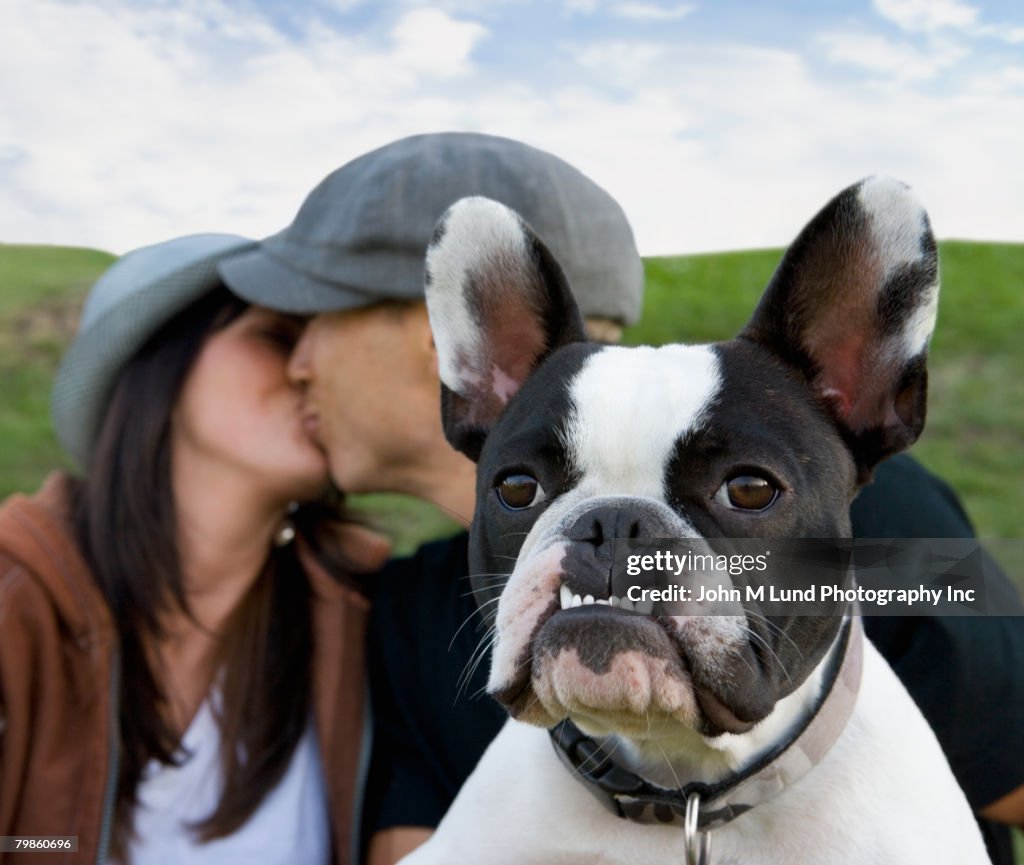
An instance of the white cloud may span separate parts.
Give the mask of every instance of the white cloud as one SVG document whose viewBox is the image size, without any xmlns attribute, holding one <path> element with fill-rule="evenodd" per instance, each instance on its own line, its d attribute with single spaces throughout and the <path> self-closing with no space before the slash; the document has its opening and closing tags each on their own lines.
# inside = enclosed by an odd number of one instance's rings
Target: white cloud
<svg viewBox="0 0 1024 865">
<path fill-rule="evenodd" d="M 1015 24 L 985 23 L 980 22 L 980 8 L 952 0 L 873 0 L 873 6 L 881 16 L 894 23 L 909 34 L 934 37 L 938 34 L 953 34 L 976 39 L 989 39 L 1012 45 L 1024 43 L 1024 27 Z"/>
<path fill-rule="evenodd" d="M 964 29 L 970 28 L 976 21 L 978 14 L 978 8 L 955 0 L 873 0 L 873 5 L 877 12 L 903 29 L 914 32 L 928 32 L 945 28 Z"/>
<path fill-rule="evenodd" d="M 0 211 L 0 239 L 80 243 L 120 250 L 174 234 L 203 230 L 232 230 L 259 236 L 276 230 L 292 216 L 304 192 L 336 165 L 388 139 L 456 122 L 451 103 L 432 99 L 432 90 L 472 77 L 471 52 L 487 33 L 479 24 L 459 21 L 429 9 L 409 9 L 397 21 L 389 37 L 378 46 L 312 22 L 300 43 L 293 42 L 261 18 L 241 13 L 218 1 L 146 8 L 115 2 L 93 7 L 44 0 L 0 0 L 0 33 L 5 33 L 0 59 L 0 173 L 8 201 Z"/>
<path fill-rule="evenodd" d="M 897 80 L 927 80 L 933 78 L 962 59 L 967 52 L 963 46 L 956 43 L 935 40 L 926 48 L 919 48 L 907 42 L 898 42 L 881 35 L 864 32 L 836 31 L 822 34 L 817 39 L 825 50 L 827 58 L 832 62 L 849 65 L 875 73 L 881 73 Z"/>
<path fill-rule="evenodd" d="M 576 47 L 566 46 L 563 50 L 575 57 L 575 61 L 592 75 L 599 76 L 605 80 L 616 82 L 619 87 L 633 87 L 642 88 L 661 65 L 671 58 L 670 46 L 658 43 L 617 40 Z"/>
<path fill-rule="evenodd" d="M 973 34 L 997 40 L 1009 44 L 1014 45 L 1024 43 L 1024 27 L 1014 26 L 980 25 L 972 30 Z"/>
<path fill-rule="evenodd" d="M 689 4 L 681 4 L 668 7 L 658 5 L 653 3 L 635 2 L 619 3 L 611 9 L 612 14 L 617 17 L 634 20 L 662 22 L 682 19 L 695 11 L 696 6 Z"/>
<path fill-rule="evenodd" d="M 599 0 L 564 0 L 564 8 L 570 15 L 577 14 L 592 15 L 597 12 L 599 4 Z"/>
<path fill-rule="evenodd" d="M 821 75 L 796 53 L 720 45 L 684 45 L 661 54 L 630 81 L 631 91 L 644 94 L 647 113 L 625 120 L 605 105 L 605 117 L 592 105 L 593 124 L 605 124 L 608 151 L 623 150 L 625 157 L 599 156 L 592 142 L 584 162 L 625 205 L 645 252 L 754 247 L 787 243 L 826 200 L 847 185 L 868 174 L 890 174 L 912 183 L 928 207 L 940 236 L 1024 240 L 1024 215 L 1014 201 L 1024 194 L 1024 175 L 1014 169 L 1024 148 L 1024 133 L 1016 119 L 1024 115 L 1024 93 L 1016 76 L 959 70 L 939 93 L 903 76 L 880 75 L 873 80 L 839 79 Z M 630 69 L 632 57 L 654 56 L 662 45 L 632 46 L 630 55 L 620 43 L 588 46 L 581 56 L 595 69 L 604 61 L 611 79 L 622 73 L 614 58 Z M 571 141 L 572 130 L 564 129 L 564 152 L 583 163 L 585 147 Z M 595 127 L 580 137 L 600 134 Z"/>
<path fill-rule="evenodd" d="M 940 235 L 1024 240 L 1024 177 L 1016 168 L 1024 148 L 1024 73 L 1013 63 L 962 62 L 960 34 L 930 33 L 922 46 L 882 40 L 867 30 L 855 42 L 833 34 L 819 41 L 836 65 L 822 69 L 813 53 L 710 41 L 599 39 L 533 44 L 536 57 L 555 56 L 556 64 L 539 70 L 489 66 L 490 54 L 514 55 L 499 24 L 488 31 L 469 15 L 400 3 L 374 32 L 341 32 L 311 18 L 291 36 L 222 0 L 193 0 L 154 7 L 116 0 L 86 6 L 50 0 L 0 0 L 0 177 L 6 196 L 0 212 L 0 240 L 89 244 L 117 251 L 191 231 L 224 230 L 262 237 L 289 221 L 307 191 L 331 170 L 361 153 L 403 135 L 442 129 L 473 129 L 507 135 L 553 151 L 592 176 L 624 204 L 645 254 L 781 245 L 834 193 L 868 173 L 894 174 L 918 187 Z M 942 92 L 930 82 L 942 74 Z M 870 76 L 844 74 L 867 68 Z"/>
<path fill-rule="evenodd" d="M 469 71 L 469 58 L 474 48 L 487 34 L 487 29 L 477 23 L 459 21 L 436 9 L 420 8 L 409 11 L 399 21 L 393 32 L 396 52 L 410 67 L 444 78 L 465 74 Z"/>
</svg>

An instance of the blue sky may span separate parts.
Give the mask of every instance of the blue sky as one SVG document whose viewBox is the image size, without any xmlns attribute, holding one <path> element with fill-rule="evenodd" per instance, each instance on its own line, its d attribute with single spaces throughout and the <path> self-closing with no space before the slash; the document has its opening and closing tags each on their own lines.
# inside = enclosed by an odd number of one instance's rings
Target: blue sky
<svg viewBox="0 0 1024 865">
<path fill-rule="evenodd" d="M 223 230 L 260 237 L 286 225 L 305 194 L 325 173 L 366 150 L 403 135 L 442 129 L 469 129 L 507 135 L 553 151 L 591 175 L 623 203 L 645 255 L 782 245 L 838 190 L 871 172 L 897 175 L 918 189 L 940 237 L 1024 240 L 1024 6 L 1015 0 L 866 0 L 828 3 L 679 2 L 646 0 L 318 0 L 311 2 L 232 0 L 95 0 L 0 0 L 0 179 L 7 199 L 0 211 L 0 242 L 55 242 L 97 246 L 115 251 L 189 232 Z"/>
</svg>

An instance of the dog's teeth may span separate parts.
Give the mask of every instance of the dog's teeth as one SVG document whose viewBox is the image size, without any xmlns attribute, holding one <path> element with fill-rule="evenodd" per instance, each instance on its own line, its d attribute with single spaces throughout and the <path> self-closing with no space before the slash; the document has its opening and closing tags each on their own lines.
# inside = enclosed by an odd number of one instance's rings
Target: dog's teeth
<svg viewBox="0 0 1024 865">
<path fill-rule="evenodd" d="M 634 610 L 634 605 L 632 601 L 625 597 L 619 600 L 619 605 L 621 609 L 627 610 L 631 611 Z"/>
<path fill-rule="evenodd" d="M 611 596 L 608 601 L 609 605 L 613 607 L 618 607 L 620 603 L 619 599 L 615 596 Z"/>
<path fill-rule="evenodd" d="M 650 615 L 653 610 L 653 600 L 644 600 L 636 602 L 635 606 L 635 610 L 645 615 Z"/>
<path fill-rule="evenodd" d="M 566 584 L 562 584 L 560 588 L 560 606 L 562 610 L 569 608 L 572 604 L 573 594 Z"/>
<path fill-rule="evenodd" d="M 595 600 L 593 595 L 587 594 L 583 599 L 583 604 L 588 605 L 594 605 Z"/>
<path fill-rule="evenodd" d="M 594 604 L 603 605 L 610 605 L 610 603 L 609 599 L 596 599 Z"/>
<path fill-rule="evenodd" d="M 572 598 L 571 607 L 578 607 L 582 605 L 583 601 L 580 595 L 574 594 Z"/>
</svg>

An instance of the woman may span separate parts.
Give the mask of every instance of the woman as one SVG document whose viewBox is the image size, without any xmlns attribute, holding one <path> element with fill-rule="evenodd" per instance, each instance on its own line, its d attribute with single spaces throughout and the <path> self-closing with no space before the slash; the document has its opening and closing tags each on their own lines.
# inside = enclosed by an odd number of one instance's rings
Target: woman
<svg viewBox="0 0 1024 865">
<path fill-rule="evenodd" d="M 300 396 L 285 376 L 287 358 L 301 330 L 302 320 L 247 305 L 218 284 L 216 262 L 252 244 L 232 235 L 196 235 L 145 248 L 123 257 L 96 283 L 85 305 L 79 332 L 61 365 L 54 388 L 54 423 L 62 444 L 84 471 L 80 477 L 52 474 L 36 497 L 12 497 L 0 510 L 0 835 L 77 835 L 79 862 L 314 862 L 349 861 L 353 796 L 360 757 L 362 714 L 362 635 L 366 603 L 352 580 L 338 581 L 327 574 L 376 567 L 387 553 L 385 544 L 349 524 L 323 499 L 329 483 L 324 455 L 303 432 Z"/>
</svg>

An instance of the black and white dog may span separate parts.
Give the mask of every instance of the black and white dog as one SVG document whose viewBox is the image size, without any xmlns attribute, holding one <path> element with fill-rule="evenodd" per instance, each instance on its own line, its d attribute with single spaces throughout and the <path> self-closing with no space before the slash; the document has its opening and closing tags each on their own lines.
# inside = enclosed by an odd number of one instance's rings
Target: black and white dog
<svg viewBox="0 0 1024 865">
<path fill-rule="evenodd" d="M 405 861 L 412 863 L 779 863 L 928 863 L 987 863 L 978 827 L 929 727 L 884 660 L 863 638 L 856 616 L 765 616 L 755 604 L 685 605 L 664 616 L 617 596 L 608 576 L 608 544 L 615 538 L 808 538 L 849 537 L 849 503 L 879 461 L 913 443 L 924 425 L 927 349 L 939 293 L 936 248 L 925 213 L 904 185 L 871 178 L 841 193 L 814 218 L 788 251 L 748 325 L 732 342 L 627 348 L 589 344 L 560 265 L 517 214 L 485 198 L 462 199 L 440 221 L 427 258 L 427 301 L 439 357 L 444 427 L 450 442 L 480 464 L 470 563 L 478 601 L 494 620 L 493 660 L 488 689 L 513 716 L 485 755 L 432 840 Z"/>
</svg>

